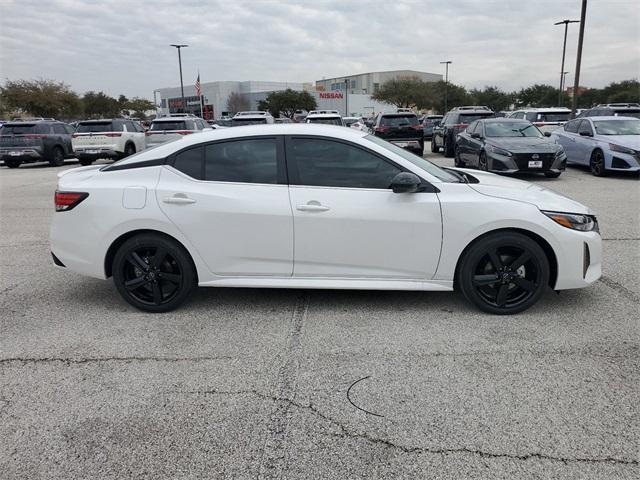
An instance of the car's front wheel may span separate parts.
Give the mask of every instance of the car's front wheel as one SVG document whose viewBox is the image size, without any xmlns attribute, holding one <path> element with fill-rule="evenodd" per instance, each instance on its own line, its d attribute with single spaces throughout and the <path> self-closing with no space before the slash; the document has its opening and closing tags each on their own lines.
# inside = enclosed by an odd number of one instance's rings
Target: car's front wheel
<svg viewBox="0 0 640 480">
<path fill-rule="evenodd" d="M 4 161 L 5 165 L 9 168 L 18 168 L 21 164 L 21 162 L 22 161 L 18 160 L 9 159 Z"/>
<path fill-rule="evenodd" d="M 488 171 L 488 160 L 485 152 L 481 152 L 479 156 L 478 163 L 478 168 L 483 171 Z"/>
<path fill-rule="evenodd" d="M 548 285 L 550 271 L 548 259 L 539 244 L 527 236 L 516 232 L 498 232 L 481 238 L 468 249 L 459 265 L 457 280 L 460 289 L 465 297 L 483 311 L 495 314 L 514 314 L 525 310 L 537 302 Z"/>
<path fill-rule="evenodd" d="M 458 145 L 455 146 L 454 157 L 454 165 L 461 168 L 465 167 L 465 162 L 462 161 L 460 155 L 460 149 Z"/>
<path fill-rule="evenodd" d="M 590 160 L 590 165 L 591 173 L 595 176 L 602 177 L 607 175 L 608 173 L 605 166 L 605 161 L 603 152 L 597 148 L 592 154 Z"/>
<path fill-rule="evenodd" d="M 444 151 L 444 156 L 450 158 L 454 156 L 454 145 L 452 145 L 453 142 L 445 137 L 443 149 Z"/>
<path fill-rule="evenodd" d="M 114 282 L 119 292 L 126 301 L 139 309 L 151 312 L 165 312 L 175 309 L 186 300 L 196 284 L 196 272 L 190 257 L 186 251 L 180 244 L 168 237 L 158 234 L 140 234 L 129 239 L 122 244 L 115 255 L 112 266 Z"/>
<path fill-rule="evenodd" d="M 431 152 L 434 153 L 439 153 L 440 148 L 438 147 L 436 143 L 435 136 L 434 136 L 431 141 Z"/>
</svg>

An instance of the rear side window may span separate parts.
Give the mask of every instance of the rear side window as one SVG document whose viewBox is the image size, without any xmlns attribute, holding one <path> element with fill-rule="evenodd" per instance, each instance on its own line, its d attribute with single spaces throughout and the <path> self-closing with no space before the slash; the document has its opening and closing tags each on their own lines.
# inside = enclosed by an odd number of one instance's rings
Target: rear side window
<svg viewBox="0 0 640 480">
<path fill-rule="evenodd" d="M 80 133 L 92 133 L 103 132 L 118 131 L 112 128 L 115 126 L 113 126 L 112 122 L 89 122 L 85 123 L 81 123 L 78 125 L 77 132 Z"/>
<path fill-rule="evenodd" d="M 567 122 L 564 127 L 564 130 L 571 133 L 577 133 L 578 131 L 578 124 L 582 121 L 580 120 L 574 120 Z"/>
<path fill-rule="evenodd" d="M 196 147 L 176 154 L 173 167 L 190 177 L 201 180 L 203 178 L 202 174 L 203 156 L 203 147 Z"/>
<path fill-rule="evenodd" d="M 168 130 L 166 131 L 181 130 L 186 130 L 188 129 L 184 121 L 180 120 L 181 121 L 167 121 L 153 122 L 151 126 L 150 130 L 155 131 L 161 131 Z"/>
<path fill-rule="evenodd" d="M 380 122 L 380 126 L 397 127 L 407 126 L 418 125 L 418 118 L 414 115 L 383 115 Z"/>
<path fill-rule="evenodd" d="M 274 184 L 278 183 L 277 143 L 275 138 L 260 138 L 256 139 L 246 139 L 205 145 L 205 180 L 210 181 Z"/>
<path fill-rule="evenodd" d="M 57 134 L 61 134 L 65 135 L 67 134 L 66 130 L 62 124 L 54 124 L 53 127 L 53 133 Z"/>
</svg>

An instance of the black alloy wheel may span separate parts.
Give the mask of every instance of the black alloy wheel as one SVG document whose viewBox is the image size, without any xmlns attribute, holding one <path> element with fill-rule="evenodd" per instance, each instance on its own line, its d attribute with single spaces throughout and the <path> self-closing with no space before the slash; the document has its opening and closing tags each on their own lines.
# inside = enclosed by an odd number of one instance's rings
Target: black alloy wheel
<svg viewBox="0 0 640 480">
<path fill-rule="evenodd" d="M 597 149 L 592 154 L 590 160 L 590 165 L 591 173 L 595 176 L 602 177 L 607 175 L 608 173 L 605 166 L 604 154 L 601 150 Z"/>
<path fill-rule="evenodd" d="M 196 283 L 195 269 L 187 252 L 176 242 L 167 237 L 157 234 L 141 234 L 128 240 L 118 249 L 113 262 L 113 275 L 115 284 L 122 297 L 135 307 L 150 312 L 166 312 L 174 309 L 186 300 Z"/>
<path fill-rule="evenodd" d="M 496 314 L 514 314 L 525 310 L 537 302 L 548 285 L 550 270 L 547 258 L 541 247 L 531 238 L 515 232 L 499 232 L 488 235 L 472 245 L 461 262 L 458 274 L 458 284 L 465 297 L 485 312 Z"/>
<path fill-rule="evenodd" d="M 458 145 L 456 145 L 454 151 L 454 165 L 461 168 L 465 167 L 465 162 L 462 161 L 460 157 L 460 150 Z"/>
<path fill-rule="evenodd" d="M 454 146 L 451 144 L 454 143 L 451 139 L 447 139 L 445 136 L 444 140 L 444 144 L 443 148 L 445 157 L 450 158 L 454 156 Z"/>
<path fill-rule="evenodd" d="M 125 145 L 124 157 L 127 157 L 136 153 L 136 150 L 134 145 L 130 143 L 129 143 Z"/>
<path fill-rule="evenodd" d="M 52 155 L 49 161 L 50 165 L 53 166 L 58 167 L 63 165 L 64 163 L 64 154 L 63 150 L 59 147 L 55 146 L 52 151 Z"/>
<path fill-rule="evenodd" d="M 488 171 L 488 160 L 485 152 L 481 152 L 479 156 L 478 163 L 478 168 L 483 171 Z"/>
</svg>

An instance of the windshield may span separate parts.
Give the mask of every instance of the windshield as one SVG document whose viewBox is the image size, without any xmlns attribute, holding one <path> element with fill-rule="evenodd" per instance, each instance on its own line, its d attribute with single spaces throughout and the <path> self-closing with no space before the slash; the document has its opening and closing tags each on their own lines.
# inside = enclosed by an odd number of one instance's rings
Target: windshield
<svg viewBox="0 0 640 480">
<path fill-rule="evenodd" d="M 373 135 L 367 135 L 364 138 L 396 154 L 409 161 L 418 167 L 444 182 L 459 183 L 460 179 L 452 174 L 442 169 L 429 161 L 393 144 Z"/>
<path fill-rule="evenodd" d="M 380 126 L 395 127 L 399 127 L 413 125 L 418 125 L 418 121 L 417 116 L 413 115 L 395 115 L 393 116 L 382 116 L 380 122 Z"/>
<path fill-rule="evenodd" d="M 159 122 L 153 122 L 150 128 L 151 131 L 180 130 L 188 130 L 187 126 L 185 121 L 163 121 Z"/>
<path fill-rule="evenodd" d="M 105 132 L 112 131 L 112 127 L 111 122 L 99 122 L 101 123 L 94 122 L 89 123 L 80 123 L 77 128 L 76 133 L 100 132 Z"/>
<path fill-rule="evenodd" d="M 337 117 L 328 117 L 323 118 L 307 118 L 307 123 L 315 123 L 320 124 L 335 125 L 342 126 L 342 123 L 341 118 Z"/>
<path fill-rule="evenodd" d="M 593 122 L 595 127 L 596 133 L 600 135 L 640 135 L 640 120 L 634 120 L 630 119 L 628 120 L 596 120 Z"/>
<path fill-rule="evenodd" d="M 485 122 L 485 133 L 486 137 L 542 137 L 543 135 L 537 127 L 527 122 Z"/>
<path fill-rule="evenodd" d="M 638 118 L 640 119 L 640 110 L 636 110 L 626 109 L 624 110 L 618 110 L 614 112 L 615 117 L 616 116 L 626 116 Z"/>
<path fill-rule="evenodd" d="M 233 126 L 253 125 L 260 124 L 266 124 L 267 122 L 266 118 L 257 119 L 253 118 L 233 118 L 231 124 Z"/>
</svg>

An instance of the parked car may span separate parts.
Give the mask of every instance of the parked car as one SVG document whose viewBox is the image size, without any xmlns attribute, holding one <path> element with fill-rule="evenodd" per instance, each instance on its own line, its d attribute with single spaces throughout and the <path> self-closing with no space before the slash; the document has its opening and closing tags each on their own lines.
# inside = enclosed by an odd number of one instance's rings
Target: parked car
<svg viewBox="0 0 640 480">
<path fill-rule="evenodd" d="M 328 125 L 345 126 L 342 117 L 337 113 L 321 113 L 309 112 L 305 120 L 305 123 L 324 124 Z"/>
<path fill-rule="evenodd" d="M 343 120 L 344 126 L 350 127 L 355 123 L 362 122 L 362 118 L 360 117 L 343 117 Z"/>
<path fill-rule="evenodd" d="M 169 117 L 162 117 L 154 119 L 149 130 L 146 133 L 148 147 L 154 147 L 164 143 L 182 138 L 187 135 L 213 129 L 203 119 L 190 115 L 173 115 Z"/>
<path fill-rule="evenodd" d="M 290 118 L 284 117 L 280 117 L 282 118 L 275 118 L 275 123 L 283 124 L 287 123 L 293 123 L 293 122 Z"/>
<path fill-rule="evenodd" d="M 550 132 L 565 124 L 570 119 L 571 111 L 570 109 L 563 107 L 552 107 L 548 108 L 528 108 L 515 111 L 509 115 L 509 118 L 529 120 L 543 132 Z"/>
<path fill-rule="evenodd" d="M 231 126 L 243 126 L 261 124 L 271 124 L 275 123 L 274 117 L 268 112 L 264 111 L 244 111 L 242 112 L 238 112 L 232 119 Z"/>
<path fill-rule="evenodd" d="M 636 103 L 611 103 L 609 104 L 601 104 L 593 108 L 582 111 L 579 116 L 580 117 L 612 116 L 622 116 L 640 118 L 640 104 Z"/>
<path fill-rule="evenodd" d="M 72 140 L 73 149 L 77 158 L 82 165 L 89 165 L 99 158 L 118 159 L 129 156 L 146 148 L 146 139 L 144 130 L 139 122 L 129 119 L 117 119 L 88 120 L 79 122 Z"/>
<path fill-rule="evenodd" d="M 459 290 L 480 309 L 496 314 L 518 313 L 536 303 L 548 287 L 558 290 L 586 287 L 601 276 L 601 241 L 595 214 L 581 204 L 539 186 L 485 172 L 444 169 L 378 137 L 351 129 L 317 125 L 259 125 L 206 132 L 150 149 L 106 167 L 90 166 L 65 171 L 59 176 L 50 236 L 54 264 L 76 272 L 102 279 L 112 277 L 121 296 L 133 306 L 151 312 L 169 311 L 182 303 L 196 285 L 207 286 L 405 290 Z"/>
<path fill-rule="evenodd" d="M 213 125 L 217 125 L 223 127 L 228 127 L 232 126 L 232 119 L 228 118 L 229 119 L 222 118 L 221 119 L 208 121 L 209 125 L 213 127 Z"/>
<path fill-rule="evenodd" d="M 421 121 L 423 129 L 424 140 L 432 140 L 434 128 L 438 127 L 441 124 L 443 117 L 442 115 L 425 115 Z"/>
<path fill-rule="evenodd" d="M 424 141 L 422 125 L 418 121 L 417 115 L 413 113 L 380 113 L 375 117 L 372 127 L 374 135 L 390 142 L 402 148 L 409 150 L 417 155 L 422 156 L 424 152 Z"/>
<path fill-rule="evenodd" d="M 552 136 L 565 150 L 568 163 L 589 166 L 593 176 L 606 176 L 610 171 L 640 172 L 640 120 L 634 117 L 612 116 L 595 116 L 575 119 L 566 123 L 563 128 L 553 132 Z"/>
<path fill-rule="evenodd" d="M 434 128 L 431 143 L 431 152 L 438 153 L 442 147 L 445 157 L 453 157 L 456 138 L 457 134 L 466 128 L 472 122 L 479 119 L 493 117 L 494 114 L 492 110 L 485 106 L 463 106 L 452 109 L 445 115 L 440 125 Z"/>
<path fill-rule="evenodd" d="M 455 151 L 455 163 L 456 167 L 472 166 L 481 170 L 499 173 L 508 173 L 531 172 L 542 173 L 549 178 L 556 178 L 565 170 L 567 158 L 562 147 L 550 139 L 548 133 L 544 134 L 534 125 L 530 121 L 505 118 L 484 118 L 471 123 L 466 129 L 457 136 Z"/>
<path fill-rule="evenodd" d="M 73 128 L 63 122 L 52 120 L 36 120 L 32 121 L 13 121 L 5 123 L 0 129 L 0 157 L 8 168 L 18 168 L 21 164 L 46 161 L 53 166 L 59 166 L 63 165 L 65 158 L 73 158 L 72 139 Z"/>
</svg>

